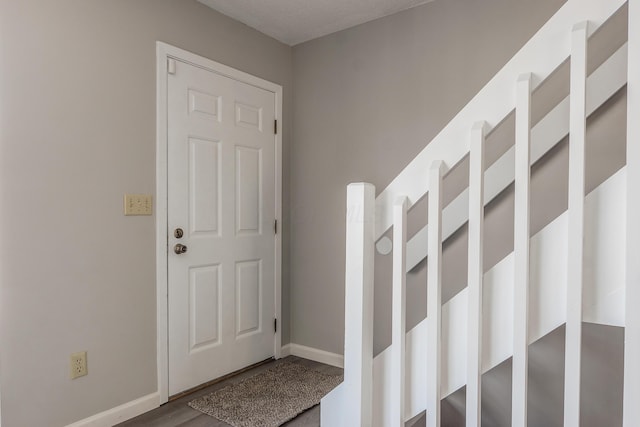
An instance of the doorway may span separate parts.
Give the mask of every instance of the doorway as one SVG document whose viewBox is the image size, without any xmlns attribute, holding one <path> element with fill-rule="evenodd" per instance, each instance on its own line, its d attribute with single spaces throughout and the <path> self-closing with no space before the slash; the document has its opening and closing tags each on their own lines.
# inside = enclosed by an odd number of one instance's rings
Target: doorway
<svg viewBox="0 0 640 427">
<path fill-rule="evenodd" d="M 161 401 L 166 401 L 168 397 L 270 357 L 280 357 L 280 331 L 277 325 L 280 315 L 280 238 L 276 222 L 281 216 L 281 134 L 278 130 L 278 119 L 281 109 L 282 87 L 165 44 L 158 42 L 158 98 L 157 195 L 158 332 L 158 372 Z"/>
</svg>

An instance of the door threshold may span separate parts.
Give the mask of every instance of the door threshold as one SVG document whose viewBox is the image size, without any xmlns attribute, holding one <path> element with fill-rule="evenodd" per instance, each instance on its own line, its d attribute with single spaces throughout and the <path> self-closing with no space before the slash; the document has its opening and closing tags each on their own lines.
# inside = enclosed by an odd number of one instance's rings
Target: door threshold
<svg viewBox="0 0 640 427">
<path fill-rule="evenodd" d="M 196 392 L 213 385 L 231 378 L 255 368 L 273 361 L 275 360 L 274 356 L 269 358 L 233 372 L 186 390 L 171 396 L 169 398 L 167 403 L 174 401 Z"/>
</svg>

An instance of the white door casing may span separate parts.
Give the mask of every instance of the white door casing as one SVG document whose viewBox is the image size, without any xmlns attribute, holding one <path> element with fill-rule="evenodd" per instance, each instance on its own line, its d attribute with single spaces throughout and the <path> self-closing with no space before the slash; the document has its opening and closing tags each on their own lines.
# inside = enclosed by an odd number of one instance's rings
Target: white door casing
<svg viewBox="0 0 640 427">
<path fill-rule="evenodd" d="M 158 42 L 158 228 L 158 364 L 159 386 L 162 402 L 172 395 L 267 358 L 280 356 L 280 331 L 274 334 L 274 318 L 280 319 L 280 238 L 274 231 L 274 220 L 280 217 L 281 139 L 273 124 L 281 108 L 281 87 Z M 188 247 L 184 254 L 175 254 L 174 247 L 177 243 Z M 178 239 L 173 233 L 179 227 L 184 235 Z"/>
</svg>

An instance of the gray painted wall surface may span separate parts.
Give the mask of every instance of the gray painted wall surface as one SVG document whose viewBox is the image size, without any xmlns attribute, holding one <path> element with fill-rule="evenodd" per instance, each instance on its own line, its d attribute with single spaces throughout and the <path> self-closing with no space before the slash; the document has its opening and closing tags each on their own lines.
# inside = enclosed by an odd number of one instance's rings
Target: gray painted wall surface
<svg viewBox="0 0 640 427">
<path fill-rule="evenodd" d="M 285 184 L 288 180 L 288 153 L 290 144 L 291 48 L 191 0 L 38 1 L 0 0 L 0 73 L 1 145 L 0 181 L 2 212 L 0 326 L 1 330 L 2 426 L 62 426 L 156 391 L 156 310 L 154 217 L 123 217 L 123 193 L 155 193 L 155 41 L 161 40 L 284 86 L 285 121 L 284 136 Z M 69 381 L 69 354 L 88 349 L 89 376 Z M 284 308 L 288 307 L 286 273 L 288 247 L 285 243 L 285 289 Z M 285 342 L 288 342 L 288 322 L 285 318 Z M 284 212 L 289 212 L 285 195 Z"/>
<path fill-rule="evenodd" d="M 344 307 L 344 249 L 346 187 L 349 182 L 372 182 L 380 192 L 548 19 L 564 2 L 560 0 L 494 0 L 482 1 L 448 0 L 435 2 L 296 46 L 293 50 L 294 82 L 293 141 L 291 159 L 291 338 L 293 342 L 337 353 L 343 353 Z M 390 257 L 377 256 L 376 261 L 375 331 L 374 345 L 376 353 L 390 343 Z M 426 290 L 420 277 L 423 273 L 410 276 L 408 285 L 409 327 L 425 316 L 421 307 L 426 305 Z M 445 273 L 445 280 L 467 260 L 457 258 L 456 252 L 445 249 L 445 258 L 454 259 Z"/>
</svg>

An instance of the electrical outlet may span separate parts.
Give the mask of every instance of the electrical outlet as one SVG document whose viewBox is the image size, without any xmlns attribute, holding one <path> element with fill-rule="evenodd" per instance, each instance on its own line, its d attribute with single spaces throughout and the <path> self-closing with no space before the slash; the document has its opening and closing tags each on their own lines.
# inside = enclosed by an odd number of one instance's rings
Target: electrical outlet
<svg viewBox="0 0 640 427">
<path fill-rule="evenodd" d="M 153 205 L 152 199 L 152 195 L 138 194 L 125 194 L 124 199 L 124 213 L 126 216 L 135 215 L 152 215 Z"/>
<path fill-rule="evenodd" d="M 70 372 L 71 380 L 88 374 L 87 361 L 87 351 L 80 352 L 71 354 L 70 359 Z"/>
</svg>

